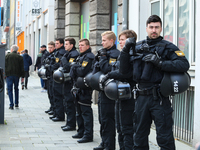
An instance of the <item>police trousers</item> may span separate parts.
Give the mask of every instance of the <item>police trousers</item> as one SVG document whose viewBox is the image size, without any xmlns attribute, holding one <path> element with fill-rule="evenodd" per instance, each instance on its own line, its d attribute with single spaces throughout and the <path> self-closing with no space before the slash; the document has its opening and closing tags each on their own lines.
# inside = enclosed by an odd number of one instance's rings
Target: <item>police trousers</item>
<svg viewBox="0 0 200 150">
<path fill-rule="evenodd" d="M 54 80 L 53 85 L 54 98 L 55 102 L 55 113 L 56 117 L 61 118 L 59 119 L 64 119 L 65 117 L 64 111 L 63 100 L 64 99 L 63 92 L 63 84 L 56 83 Z"/>
<path fill-rule="evenodd" d="M 71 93 L 72 85 L 73 84 L 69 82 L 65 82 L 64 85 L 64 101 L 63 99 L 64 110 L 66 114 L 66 125 L 72 127 L 76 127 L 76 110 L 74 100 L 75 102 L 73 95 Z"/>
<path fill-rule="evenodd" d="M 49 80 L 48 78 L 47 84 L 47 88 L 48 86 L 47 91 L 47 92 L 50 104 L 50 110 L 54 111 L 55 109 L 55 105 L 53 93 L 53 79 L 52 76 Z"/>
<path fill-rule="evenodd" d="M 134 124 L 135 128 L 134 135 L 134 150 L 149 150 L 148 140 L 148 136 L 150 133 L 150 129 L 152 121 L 153 120 L 156 126 L 157 142 L 161 150 L 175 150 L 175 146 L 173 134 L 172 129 L 173 123 L 172 114 L 173 110 L 171 106 L 171 102 L 170 102 L 169 98 L 162 97 L 162 100 L 159 98 L 155 101 L 153 95 L 139 95 L 139 96 L 136 101 L 135 105 Z"/>
<path fill-rule="evenodd" d="M 132 150 L 133 148 L 133 119 L 131 119 L 133 116 L 134 109 L 135 105 L 135 101 L 132 97 L 131 99 L 119 101 L 116 101 L 115 110 L 115 115 L 116 127 L 118 134 L 118 139 L 120 150 Z"/>
<path fill-rule="evenodd" d="M 99 121 L 100 125 L 100 133 L 102 140 L 102 146 L 110 150 L 115 150 L 115 138 L 116 134 L 115 121 L 115 101 L 111 100 L 107 97 L 103 91 L 101 91 L 99 92 L 98 105 Z"/>
</svg>

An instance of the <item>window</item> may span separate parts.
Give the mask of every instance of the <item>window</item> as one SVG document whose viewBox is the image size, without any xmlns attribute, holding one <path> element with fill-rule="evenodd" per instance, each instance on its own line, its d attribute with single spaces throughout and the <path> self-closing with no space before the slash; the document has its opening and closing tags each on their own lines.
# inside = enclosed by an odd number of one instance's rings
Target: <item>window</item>
<svg viewBox="0 0 200 150">
<path fill-rule="evenodd" d="M 163 23 L 163 27 L 164 39 L 169 41 L 172 42 L 173 42 L 173 35 L 174 27 L 173 29 L 174 20 L 173 22 L 174 18 L 174 5 L 173 0 L 164 0 L 164 13 L 163 18 L 164 16 Z"/>
<path fill-rule="evenodd" d="M 160 16 L 160 2 L 158 1 L 159 2 L 155 2 L 151 4 L 151 13 L 152 15 L 156 15 Z"/>
</svg>

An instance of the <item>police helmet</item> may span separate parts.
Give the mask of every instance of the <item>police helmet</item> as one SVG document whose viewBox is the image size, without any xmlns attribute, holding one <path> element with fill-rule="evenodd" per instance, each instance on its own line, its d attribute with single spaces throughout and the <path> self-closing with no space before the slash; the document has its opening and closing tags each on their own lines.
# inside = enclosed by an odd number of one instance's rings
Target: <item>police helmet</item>
<svg viewBox="0 0 200 150">
<path fill-rule="evenodd" d="M 71 80 L 71 78 L 69 74 L 70 73 L 64 73 L 64 71 L 63 67 L 59 67 L 53 74 L 53 78 L 55 82 L 60 83 L 65 83 L 63 82 Z"/>
<path fill-rule="evenodd" d="M 130 99 L 132 95 L 131 94 L 131 88 L 129 83 L 125 82 L 123 82 L 115 80 L 108 80 L 105 85 L 104 88 L 105 95 L 110 99 L 113 100 L 125 100 Z"/>
<path fill-rule="evenodd" d="M 47 80 L 46 71 L 46 70 L 43 65 L 38 71 L 38 76 L 44 80 Z"/>
<path fill-rule="evenodd" d="M 90 83 L 89 85 L 92 74 L 92 72 L 91 72 L 84 77 L 85 78 L 81 77 L 78 77 L 76 82 L 76 86 L 79 88 L 86 89 L 90 87 Z"/>
<path fill-rule="evenodd" d="M 187 73 L 165 73 L 163 78 L 161 82 L 160 89 L 161 94 L 165 97 L 169 97 L 167 96 L 171 95 L 179 94 L 187 90 L 190 85 L 191 81 L 190 75 Z"/>
<path fill-rule="evenodd" d="M 99 91 L 101 91 L 101 89 L 99 85 L 99 83 L 100 79 L 105 75 L 100 71 L 92 75 L 90 81 L 89 85 L 90 85 L 92 89 Z"/>
</svg>

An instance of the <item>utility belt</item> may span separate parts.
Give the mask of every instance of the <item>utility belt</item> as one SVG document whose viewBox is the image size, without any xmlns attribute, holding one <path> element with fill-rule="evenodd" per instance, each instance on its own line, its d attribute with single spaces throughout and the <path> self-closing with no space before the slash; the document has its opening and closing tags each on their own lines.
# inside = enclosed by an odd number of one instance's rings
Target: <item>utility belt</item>
<svg viewBox="0 0 200 150">
<path fill-rule="evenodd" d="M 136 99 L 139 95 L 144 96 L 154 95 L 153 96 L 154 100 L 158 100 L 160 97 L 160 105 L 162 105 L 162 97 L 160 91 L 160 85 L 155 85 L 151 87 L 147 88 L 141 89 L 137 86 L 139 85 L 137 83 L 136 85 L 133 89 L 133 91 L 132 89 L 134 99 Z"/>
</svg>

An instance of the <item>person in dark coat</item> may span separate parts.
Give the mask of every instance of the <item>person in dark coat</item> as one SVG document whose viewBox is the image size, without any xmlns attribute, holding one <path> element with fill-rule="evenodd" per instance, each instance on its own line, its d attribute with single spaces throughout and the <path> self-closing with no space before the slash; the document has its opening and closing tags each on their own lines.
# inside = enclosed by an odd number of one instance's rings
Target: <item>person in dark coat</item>
<svg viewBox="0 0 200 150">
<path fill-rule="evenodd" d="M 13 85 L 14 83 L 15 103 L 15 107 L 19 107 L 19 91 L 18 87 L 19 83 L 19 78 L 25 76 L 24 68 L 23 57 L 17 54 L 18 48 L 18 46 L 17 45 L 13 45 L 11 48 L 11 53 L 6 55 L 5 62 L 5 73 L 7 84 L 8 91 L 8 95 L 10 100 L 10 105 L 9 109 L 13 109 L 14 105 L 13 100 Z"/>
<path fill-rule="evenodd" d="M 29 74 L 29 68 L 32 64 L 32 58 L 28 55 L 28 51 L 26 48 L 24 51 L 24 54 L 22 55 L 24 63 L 25 78 L 25 89 L 27 89 L 28 80 Z"/>
</svg>

